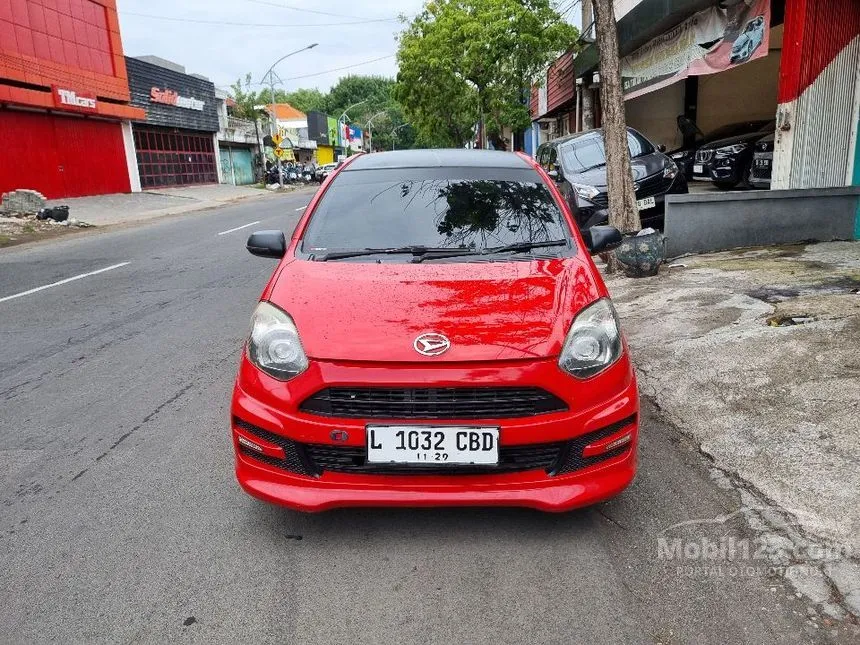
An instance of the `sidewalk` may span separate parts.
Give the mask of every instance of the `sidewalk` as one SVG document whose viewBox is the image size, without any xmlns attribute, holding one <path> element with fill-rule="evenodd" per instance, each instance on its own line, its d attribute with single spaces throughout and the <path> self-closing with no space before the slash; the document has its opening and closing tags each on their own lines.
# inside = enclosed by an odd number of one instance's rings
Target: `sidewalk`
<svg viewBox="0 0 860 645">
<path fill-rule="evenodd" d="M 48 200 L 48 206 L 68 205 L 70 209 L 70 217 L 98 226 L 102 226 L 141 221 L 168 215 L 183 213 L 220 206 L 240 200 L 263 199 L 284 193 L 271 191 L 248 186 L 236 186 L 224 184 L 212 184 L 168 189 L 148 190 L 140 193 L 114 194 L 75 198 Z"/>
<path fill-rule="evenodd" d="M 680 258 L 674 268 L 662 267 L 657 277 L 634 280 L 612 275 L 606 280 L 630 344 L 642 395 L 653 400 L 669 422 L 691 437 L 714 462 L 713 474 L 717 483 L 738 488 L 753 504 L 776 505 L 790 512 L 804 533 L 796 539 L 843 545 L 850 559 L 824 567 L 853 613 L 860 615 L 860 467 L 860 245 L 856 241 L 750 249 Z M 830 598 L 826 587 L 815 592 Z M 786 535 L 771 531 L 780 540 Z"/>
</svg>

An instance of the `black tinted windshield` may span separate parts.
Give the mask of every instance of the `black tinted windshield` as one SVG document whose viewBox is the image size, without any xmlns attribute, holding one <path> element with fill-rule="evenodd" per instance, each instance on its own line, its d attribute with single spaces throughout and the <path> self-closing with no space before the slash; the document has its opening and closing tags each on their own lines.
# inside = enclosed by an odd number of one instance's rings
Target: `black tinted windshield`
<svg viewBox="0 0 860 645">
<path fill-rule="evenodd" d="M 707 140 L 717 140 L 765 130 L 770 126 L 773 121 L 765 120 L 755 121 L 736 123 L 723 126 L 714 130 L 707 135 Z"/>
<path fill-rule="evenodd" d="M 571 238 L 562 213 L 534 169 L 420 168 L 346 171 L 338 175 L 319 203 L 304 234 L 301 248 L 303 253 L 316 255 L 345 250 L 396 248 L 410 246 L 481 251 L 485 249 L 519 243 L 550 241 Z M 541 255 L 556 255 L 570 253 L 568 248 L 549 247 L 534 250 Z"/>
<path fill-rule="evenodd" d="M 604 143 L 602 133 L 595 131 L 576 138 L 559 146 L 563 160 L 564 171 L 576 173 L 605 165 L 606 159 Z M 650 142 L 637 132 L 628 129 L 628 146 L 631 157 L 638 157 L 654 153 L 654 148 Z"/>
</svg>

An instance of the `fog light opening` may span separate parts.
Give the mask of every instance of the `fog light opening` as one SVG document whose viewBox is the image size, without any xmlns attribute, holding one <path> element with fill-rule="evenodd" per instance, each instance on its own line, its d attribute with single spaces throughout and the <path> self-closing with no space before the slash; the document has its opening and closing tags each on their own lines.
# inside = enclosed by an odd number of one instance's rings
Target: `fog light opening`
<svg viewBox="0 0 860 645">
<path fill-rule="evenodd" d="M 248 439 L 241 435 L 237 435 L 239 444 L 249 449 L 261 454 L 264 454 L 264 450 L 262 446 Z"/>
<path fill-rule="evenodd" d="M 585 447 L 582 452 L 583 457 L 595 457 L 612 451 L 622 447 L 630 443 L 633 438 L 633 430 L 629 430 L 622 435 L 609 441 L 605 439 L 590 444 Z"/>
</svg>

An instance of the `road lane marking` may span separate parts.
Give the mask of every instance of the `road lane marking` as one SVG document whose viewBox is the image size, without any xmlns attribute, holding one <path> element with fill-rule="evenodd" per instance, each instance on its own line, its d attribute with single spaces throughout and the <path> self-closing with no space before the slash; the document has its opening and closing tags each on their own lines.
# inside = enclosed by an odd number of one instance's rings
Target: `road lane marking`
<svg viewBox="0 0 860 645">
<path fill-rule="evenodd" d="M 243 229 L 260 223 L 259 219 L 258 221 L 253 222 L 224 231 L 217 233 L 217 236 L 219 236 L 234 232 Z"/>
<path fill-rule="evenodd" d="M 17 298 L 35 293 L 47 289 L 69 283 L 87 277 L 99 274 L 119 268 L 130 264 L 130 262 L 122 262 L 104 268 L 74 276 L 52 283 L 34 288 L 23 292 L 0 298 L 0 303 Z"/>
</svg>

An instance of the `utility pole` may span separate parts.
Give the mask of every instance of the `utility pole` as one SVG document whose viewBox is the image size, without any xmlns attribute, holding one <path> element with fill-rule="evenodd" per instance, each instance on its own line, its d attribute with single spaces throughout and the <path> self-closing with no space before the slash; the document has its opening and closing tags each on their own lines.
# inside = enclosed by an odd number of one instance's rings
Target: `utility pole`
<svg viewBox="0 0 860 645">
<path fill-rule="evenodd" d="M 592 0 L 599 57 L 604 142 L 606 151 L 607 187 L 609 202 L 609 224 L 624 232 L 636 231 L 642 228 L 635 197 L 627 135 L 623 94 L 621 84 L 620 62 L 616 24 L 612 0 Z"/>
<path fill-rule="evenodd" d="M 409 122 L 402 124 L 393 129 L 391 133 L 392 139 L 392 151 L 396 150 L 395 149 L 396 139 L 396 135 L 397 131 L 411 124 L 407 123 Z"/>
<path fill-rule="evenodd" d="M 287 58 L 306 50 L 316 47 L 319 43 L 313 43 L 307 46 L 289 53 L 280 58 L 271 65 L 267 73 L 263 75 L 263 81 L 268 74 L 270 87 L 272 105 L 270 127 L 270 135 L 274 135 L 276 131 L 277 114 L 275 106 L 274 77 L 274 68 L 281 62 Z M 282 166 L 280 156 L 276 155 L 277 160 L 278 178 L 279 186 L 283 189 L 283 179 L 281 171 Z"/>
<path fill-rule="evenodd" d="M 388 110 L 382 110 L 369 118 L 365 125 L 365 126 L 368 131 L 369 138 L 368 147 L 369 148 L 368 152 L 371 153 L 373 152 L 372 145 L 372 131 L 371 127 L 373 120 L 382 115 L 386 114 Z"/>
</svg>

